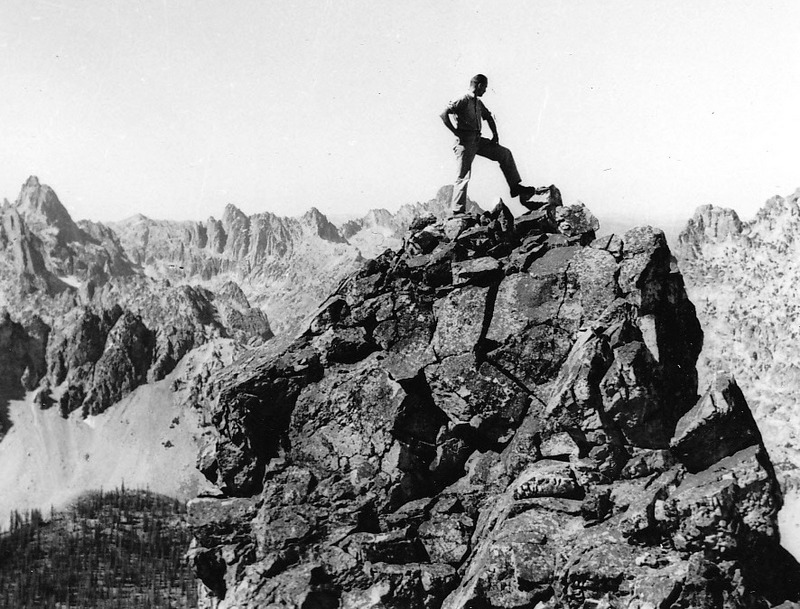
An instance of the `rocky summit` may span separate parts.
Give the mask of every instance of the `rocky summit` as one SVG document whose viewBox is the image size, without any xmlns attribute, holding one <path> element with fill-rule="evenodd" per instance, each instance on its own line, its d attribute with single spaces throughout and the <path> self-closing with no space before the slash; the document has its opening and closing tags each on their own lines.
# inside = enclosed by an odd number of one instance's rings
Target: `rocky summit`
<svg viewBox="0 0 800 609">
<path fill-rule="evenodd" d="M 780 545 L 776 517 L 783 498 L 761 436 L 736 381 L 722 373 L 700 388 L 695 365 L 704 339 L 663 232 L 647 227 L 597 238 L 598 222 L 583 205 L 563 207 L 554 195 L 544 208 L 515 218 L 502 203 L 490 212 L 438 220 L 430 215 L 414 219 L 398 251 L 388 250 L 345 279 L 320 308 L 305 331 L 288 345 L 269 341 L 217 375 L 207 408 L 213 425 L 197 465 L 218 491 L 190 502 L 190 520 L 196 538 L 189 556 L 203 585 L 202 606 L 219 608 L 310 607 L 577 608 L 716 608 L 790 606 L 800 591 L 800 567 Z"/>
</svg>

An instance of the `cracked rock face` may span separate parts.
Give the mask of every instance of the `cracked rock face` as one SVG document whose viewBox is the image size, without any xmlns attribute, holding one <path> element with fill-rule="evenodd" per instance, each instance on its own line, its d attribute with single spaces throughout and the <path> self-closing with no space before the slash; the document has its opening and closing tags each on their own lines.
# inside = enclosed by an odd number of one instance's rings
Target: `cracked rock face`
<svg viewBox="0 0 800 609">
<path fill-rule="evenodd" d="M 198 498 L 189 505 L 196 541 L 190 556 L 205 589 L 205 607 L 445 607 L 449 609 L 533 607 L 765 607 L 798 597 L 799 566 L 780 548 L 775 520 L 782 498 L 760 435 L 732 379 L 720 379 L 699 401 L 695 363 L 704 338 L 662 233 L 649 227 L 595 240 L 596 221 L 583 206 L 532 212 L 515 220 L 503 205 L 487 214 L 413 223 L 402 248 L 369 261 L 321 306 L 306 332 L 284 349 L 269 344 L 220 373 L 208 443 L 202 454 L 203 473 L 219 487 L 219 496 Z"/>
</svg>

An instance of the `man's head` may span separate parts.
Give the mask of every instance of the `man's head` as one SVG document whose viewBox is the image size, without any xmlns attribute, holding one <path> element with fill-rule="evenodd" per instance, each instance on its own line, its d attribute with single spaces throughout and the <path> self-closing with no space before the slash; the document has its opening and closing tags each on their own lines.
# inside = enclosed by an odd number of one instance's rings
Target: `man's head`
<svg viewBox="0 0 800 609">
<path fill-rule="evenodd" d="M 482 96 L 485 92 L 487 88 L 488 84 L 488 78 L 482 74 L 478 74 L 473 76 L 470 82 L 470 90 L 478 97 Z"/>
</svg>

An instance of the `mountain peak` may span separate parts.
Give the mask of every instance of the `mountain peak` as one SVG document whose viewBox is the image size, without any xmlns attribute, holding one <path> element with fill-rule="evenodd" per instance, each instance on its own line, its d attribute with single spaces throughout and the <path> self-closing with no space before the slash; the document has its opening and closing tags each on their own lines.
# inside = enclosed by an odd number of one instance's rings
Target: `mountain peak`
<svg viewBox="0 0 800 609">
<path fill-rule="evenodd" d="M 705 237 L 717 241 L 723 240 L 730 236 L 741 234 L 743 225 L 738 215 L 734 209 L 719 207 L 710 204 L 706 204 L 697 208 L 693 216 L 689 221 L 687 227 L 684 232 L 691 230 L 702 232 Z"/>
<path fill-rule="evenodd" d="M 249 223 L 248 217 L 245 213 L 232 203 L 228 203 L 225 207 L 222 218 L 222 221 L 224 225 L 228 226 L 235 222 L 240 222 Z"/>
<path fill-rule="evenodd" d="M 680 255 L 686 258 L 692 258 L 700 253 L 704 246 L 717 244 L 742 238 L 749 242 L 771 243 L 782 250 L 797 241 L 800 236 L 800 189 L 786 197 L 776 195 L 768 199 L 750 221 L 742 222 L 735 210 L 711 205 L 699 206 L 678 237 L 678 250 Z"/>
<path fill-rule="evenodd" d="M 57 196 L 54 190 L 46 185 L 42 185 L 36 176 L 30 176 L 23 185 L 15 204 L 18 211 L 25 219 L 28 226 L 37 231 L 52 228 L 57 229 L 58 239 L 63 242 L 81 241 L 85 237 Z"/>
<path fill-rule="evenodd" d="M 301 218 L 301 221 L 306 224 L 320 237 L 328 241 L 344 243 L 346 241 L 341 234 L 338 228 L 328 220 L 326 216 L 315 207 L 311 207 Z"/>
<path fill-rule="evenodd" d="M 741 235 L 744 229 L 744 225 L 736 212 L 732 209 L 706 204 L 697 208 L 693 216 L 687 223 L 685 227 L 678 236 L 676 249 L 684 259 L 692 259 L 698 255 L 705 244 L 720 243 L 726 240 L 735 238 Z"/>
<path fill-rule="evenodd" d="M 756 213 L 756 222 L 760 222 L 773 220 L 785 214 L 791 217 L 800 216 L 800 207 L 797 196 L 783 197 L 776 195 L 767 200 L 763 207 Z"/>
<path fill-rule="evenodd" d="M 131 225 L 143 223 L 149 223 L 153 221 L 151 218 L 141 213 L 136 213 L 120 221 L 119 224 L 126 225 Z"/>
</svg>

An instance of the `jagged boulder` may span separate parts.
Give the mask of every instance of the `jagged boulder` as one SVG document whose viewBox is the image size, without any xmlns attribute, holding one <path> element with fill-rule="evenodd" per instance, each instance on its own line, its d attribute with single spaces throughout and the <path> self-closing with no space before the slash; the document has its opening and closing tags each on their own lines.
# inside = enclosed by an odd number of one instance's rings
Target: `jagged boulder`
<svg viewBox="0 0 800 609">
<path fill-rule="evenodd" d="M 561 234 L 572 240 L 576 240 L 580 241 L 582 245 L 586 245 L 595 239 L 595 233 L 599 228 L 599 222 L 583 203 L 578 204 L 570 206 L 560 206 L 555 209 L 555 221 Z"/>
<path fill-rule="evenodd" d="M 739 387 L 733 379 L 724 374 L 718 374 L 700 401 L 687 413 L 678 422 L 671 444 L 673 454 L 691 471 L 700 471 L 746 447 L 760 444 L 762 440 L 752 414 Z"/>
<path fill-rule="evenodd" d="M 304 387 L 321 378 L 322 372 L 319 354 L 310 348 L 296 349 L 282 355 L 275 344 L 264 347 L 260 354 L 249 355 L 244 367 L 228 368 L 233 374 L 218 381 L 219 391 L 217 402 L 211 414 L 216 434 L 208 439 L 215 444 L 209 447 L 204 474 L 230 496 L 248 496 L 258 491 L 271 456 L 280 453 L 282 441 L 281 431 L 285 431 L 297 400 Z"/>
</svg>

